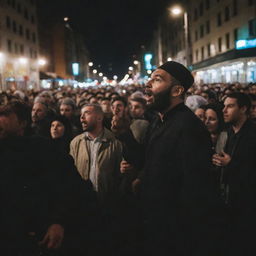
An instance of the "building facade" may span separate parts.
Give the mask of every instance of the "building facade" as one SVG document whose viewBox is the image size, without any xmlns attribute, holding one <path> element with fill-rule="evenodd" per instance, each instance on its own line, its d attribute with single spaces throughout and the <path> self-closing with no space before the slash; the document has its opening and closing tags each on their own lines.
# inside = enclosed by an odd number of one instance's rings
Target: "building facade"
<svg viewBox="0 0 256 256">
<path fill-rule="evenodd" d="M 236 82 L 245 83 L 256 82 L 256 1 L 252 0 L 207 0 L 201 1 L 191 0 L 189 12 L 191 13 L 190 25 L 191 39 L 192 41 L 191 48 L 193 56 L 192 69 L 195 75 L 196 82 L 200 84 L 205 83 L 232 83 Z"/>
<path fill-rule="evenodd" d="M 37 23 L 36 4 L 35 0 L 1 0 L 0 3 L 0 79 L 0 90 L 6 90 L 12 88 L 22 89 L 27 90 L 25 89 L 39 88 L 38 55 L 38 38 Z"/>
<path fill-rule="evenodd" d="M 256 82 L 256 0 L 190 0 L 188 1 L 180 1 L 180 6 L 182 10 L 181 15 L 174 17 L 171 13 L 172 6 L 166 8 L 168 15 L 163 15 L 159 28 L 158 36 L 155 37 L 155 41 L 160 43 L 155 51 L 155 55 L 164 62 L 171 58 L 188 66 L 194 73 L 196 83 L 200 84 L 207 83 L 232 83 L 236 82 L 245 83 Z M 185 24 L 185 15 L 187 15 L 187 24 Z"/>
</svg>

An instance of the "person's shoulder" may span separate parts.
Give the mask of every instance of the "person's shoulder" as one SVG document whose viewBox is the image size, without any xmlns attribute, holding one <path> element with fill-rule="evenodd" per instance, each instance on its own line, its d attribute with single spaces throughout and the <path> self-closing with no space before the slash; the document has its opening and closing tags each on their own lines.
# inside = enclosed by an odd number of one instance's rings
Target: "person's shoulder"
<svg viewBox="0 0 256 256">
<path fill-rule="evenodd" d="M 84 135 L 85 137 L 84 133 L 82 133 L 76 136 L 71 140 L 71 144 L 75 144 L 84 139 Z"/>
</svg>

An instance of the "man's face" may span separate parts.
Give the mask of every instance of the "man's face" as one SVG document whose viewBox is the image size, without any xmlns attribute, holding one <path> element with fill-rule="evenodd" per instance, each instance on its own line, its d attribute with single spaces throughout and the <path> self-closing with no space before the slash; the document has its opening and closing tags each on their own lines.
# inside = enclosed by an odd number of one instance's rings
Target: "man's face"
<svg viewBox="0 0 256 256">
<path fill-rule="evenodd" d="M 256 119 L 256 101 L 252 101 L 251 103 L 250 116 L 251 119 Z"/>
<path fill-rule="evenodd" d="M 80 120 L 82 125 L 83 131 L 87 131 L 89 132 L 94 131 L 97 126 L 98 120 L 99 117 L 100 119 L 100 115 L 96 112 L 95 111 L 93 106 L 86 106 L 82 108 L 81 113 Z"/>
<path fill-rule="evenodd" d="M 22 130 L 21 124 L 18 119 L 16 115 L 14 113 L 7 116 L 0 116 L 0 139 L 7 138 L 5 137 L 12 136 L 16 136 L 20 135 L 21 128 Z"/>
<path fill-rule="evenodd" d="M 123 115 L 125 110 L 125 106 L 123 102 L 118 100 L 116 100 L 116 102 L 115 100 L 111 106 L 111 108 L 113 115 L 116 115 L 122 117 Z"/>
<path fill-rule="evenodd" d="M 149 95 L 153 95 L 154 100 L 151 106 L 154 109 L 160 112 L 166 109 L 170 106 L 171 102 L 170 93 L 172 88 L 171 83 L 171 75 L 165 71 L 161 69 L 157 69 L 152 73 L 151 78 L 148 82 L 146 88 L 145 93 Z"/>
<path fill-rule="evenodd" d="M 103 112 L 106 113 L 111 113 L 111 105 L 109 100 L 102 100 L 100 104 Z"/>
<path fill-rule="evenodd" d="M 239 107 L 237 103 L 237 99 L 232 98 L 228 97 L 227 97 L 224 102 L 224 110 L 223 108 L 224 119 L 225 123 L 229 123 L 233 124 L 239 121 L 244 114 L 244 109 Z"/>
<path fill-rule="evenodd" d="M 72 117 L 74 112 L 72 106 L 65 104 L 61 104 L 60 107 L 60 114 L 64 116 L 69 119 Z"/>
<path fill-rule="evenodd" d="M 40 103 L 36 103 L 33 105 L 32 112 L 32 121 L 35 122 L 39 121 L 46 117 L 47 111 L 47 110 L 46 106 Z"/>
<path fill-rule="evenodd" d="M 143 117 L 145 111 L 143 105 L 139 102 L 131 100 L 129 104 L 129 111 L 132 118 L 139 118 Z"/>
</svg>

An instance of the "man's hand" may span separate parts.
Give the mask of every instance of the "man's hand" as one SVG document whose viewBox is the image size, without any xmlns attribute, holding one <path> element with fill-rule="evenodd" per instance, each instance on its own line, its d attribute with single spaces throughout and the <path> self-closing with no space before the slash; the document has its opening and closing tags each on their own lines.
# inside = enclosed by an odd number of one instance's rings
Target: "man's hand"
<svg viewBox="0 0 256 256">
<path fill-rule="evenodd" d="M 47 232 L 42 241 L 39 242 L 39 245 L 44 245 L 49 249 L 56 249 L 60 247 L 62 243 L 64 236 L 64 229 L 61 225 L 57 224 L 53 224 L 48 228 Z"/>
<path fill-rule="evenodd" d="M 130 172 L 133 168 L 133 166 L 131 164 L 124 160 L 122 160 L 120 164 L 120 171 L 121 173 L 125 173 Z"/>
<path fill-rule="evenodd" d="M 226 154 L 228 153 L 222 152 L 219 154 L 214 154 L 212 160 L 213 164 L 217 166 L 223 166 L 223 167 L 228 165 L 231 160 L 231 159 L 230 155 Z"/>
<path fill-rule="evenodd" d="M 132 182 L 132 191 L 135 195 L 136 194 L 138 193 L 141 182 L 142 181 L 138 178 L 136 179 Z"/>
</svg>

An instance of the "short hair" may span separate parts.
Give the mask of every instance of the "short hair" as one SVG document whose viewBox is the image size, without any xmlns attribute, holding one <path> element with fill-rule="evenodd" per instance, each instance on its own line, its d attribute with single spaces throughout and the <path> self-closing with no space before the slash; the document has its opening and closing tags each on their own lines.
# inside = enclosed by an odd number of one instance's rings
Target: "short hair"
<svg viewBox="0 0 256 256">
<path fill-rule="evenodd" d="M 111 101 L 111 99 L 107 97 L 104 97 L 100 100 L 103 101 Z"/>
<path fill-rule="evenodd" d="M 63 98 L 65 99 L 61 100 L 60 105 L 63 105 L 61 104 L 66 105 L 67 105 L 71 106 L 74 111 L 76 107 L 75 101 L 71 98 Z"/>
<path fill-rule="evenodd" d="M 127 102 L 125 98 L 120 96 L 113 98 L 111 102 L 111 104 L 112 106 L 114 102 L 116 101 L 120 101 L 124 104 L 125 108 L 127 106 Z"/>
<path fill-rule="evenodd" d="M 81 110 L 86 107 L 93 107 L 95 112 L 101 115 L 104 115 L 103 111 L 100 105 L 99 104 L 91 103 L 88 103 L 84 104 L 81 108 Z"/>
<path fill-rule="evenodd" d="M 241 108 L 245 106 L 246 108 L 246 114 L 249 114 L 250 112 L 251 105 L 251 101 L 248 95 L 244 93 L 238 92 L 234 92 L 229 94 L 228 93 L 227 98 L 232 98 L 237 100 L 237 105 L 238 103 L 239 108 Z"/>
<path fill-rule="evenodd" d="M 252 93 L 248 94 L 249 97 L 251 101 L 256 101 L 256 95 L 254 94 L 250 94 Z"/>
<path fill-rule="evenodd" d="M 0 109 L 0 116 L 5 116 L 7 117 L 11 115 L 11 114 L 15 114 L 20 122 L 26 122 L 25 133 L 25 134 L 29 134 L 30 132 L 31 117 L 31 110 L 30 106 L 26 103 L 22 101 L 13 101 L 4 106 L 1 106 Z"/>
<path fill-rule="evenodd" d="M 143 108 L 147 107 L 146 106 L 146 102 L 147 103 L 145 99 L 141 97 L 133 97 L 135 98 L 130 98 L 130 101 L 140 102 L 138 103 L 142 104 Z"/>
</svg>

